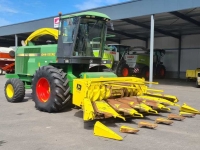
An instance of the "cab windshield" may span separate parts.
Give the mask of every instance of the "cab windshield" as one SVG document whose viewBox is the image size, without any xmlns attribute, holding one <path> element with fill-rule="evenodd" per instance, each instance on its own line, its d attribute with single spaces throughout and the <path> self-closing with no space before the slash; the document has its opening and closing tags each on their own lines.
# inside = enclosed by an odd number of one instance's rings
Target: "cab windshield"
<svg viewBox="0 0 200 150">
<path fill-rule="evenodd" d="M 75 47 L 74 56 L 90 56 L 94 57 L 93 50 L 98 50 L 100 51 L 99 56 L 101 56 L 101 51 L 103 46 L 105 33 L 106 29 L 105 31 L 106 24 L 105 21 L 95 19 L 81 18 L 78 32 Z"/>
<path fill-rule="evenodd" d="M 123 55 L 123 53 L 127 51 L 129 47 L 130 46 L 116 45 L 108 45 L 108 47 L 110 51 L 119 52 L 119 54 Z"/>
</svg>

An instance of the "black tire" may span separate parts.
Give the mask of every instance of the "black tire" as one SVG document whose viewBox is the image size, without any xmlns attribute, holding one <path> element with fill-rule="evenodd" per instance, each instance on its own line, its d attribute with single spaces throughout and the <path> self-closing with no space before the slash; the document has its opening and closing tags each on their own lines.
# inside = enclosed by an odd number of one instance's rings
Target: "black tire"
<svg viewBox="0 0 200 150">
<path fill-rule="evenodd" d="M 41 66 L 36 72 L 32 80 L 32 93 L 33 101 L 35 102 L 35 106 L 38 110 L 47 112 L 51 113 L 52 112 L 58 112 L 65 108 L 66 108 L 66 106 L 70 105 L 71 97 L 69 84 L 69 80 L 67 80 L 66 75 L 68 75 L 61 70 L 63 69 L 58 69 L 52 66 Z M 42 100 L 38 97 L 36 89 L 37 89 L 37 85 L 38 81 L 42 78 L 48 81 L 50 88 L 50 92 L 51 90 L 49 97 L 46 102 L 42 102 Z"/>
<path fill-rule="evenodd" d="M 4 90 L 5 96 L 8 102 L 12 102 L 12 103 L 16 102 L 20 102 L 24 100 L 25 94 L 25 90 L 24 83 L 19 79 L 13 78 L 15 79 L 8 79 L 5 85 Z M 13 92 L 13 96 L 11 96 L 13 97 L 9 96 L 8 91 L 7 87 L 8 88 L 11 87 Z"/>
<path fill-rule="evenodd" d="M 160 79 L 164 79 L 166 74 L 166 70 L 164 66 L 165 65 L 159 65 L 156 69 L 156 77 Z"/>
<path fill-rule="evenodd" d="M 116 75 L 119 77 L 126 77 L 130 76 L 131 72 L 130 74 L 130 69 L 128 65 L 124 62 L 123 62 L 119 64 L 118 68 L 116 68 Z M 122 73 L 124 72 L 125 69 L 126 71 L 126 73 Z"/>
<path fill-rule="evenodd" d="M 144 67 L 141 72 L 141 77 L 145 78 L 146 80 L 149 79 L 149 67 Z"/>
<path fill-rule="evenodd" d="M 3 71 L 4 70 L 0 69 L 0 75 L 3 75 Z"/>
<path fill-rule="evenodd" d="M 198 81 L 196 81 L 196 88 L 200 88 L 200 85 L 198 85 Z"/>
</svg>

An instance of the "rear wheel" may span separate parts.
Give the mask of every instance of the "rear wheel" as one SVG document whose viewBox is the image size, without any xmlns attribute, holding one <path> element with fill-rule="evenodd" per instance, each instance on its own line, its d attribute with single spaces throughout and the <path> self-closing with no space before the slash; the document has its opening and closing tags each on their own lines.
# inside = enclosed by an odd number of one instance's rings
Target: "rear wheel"
<svg viewBox="0 0 200 150">
<path fill-rule="evenodd" d="M 142 70 L 141 75 L 143 77 L 146 79 L 149 79 L 149 68 L 148 67 L 144 67 Z"/>
<path fill-rule="evenodd" d="M 25 94 L 25 90 L 24 83 L 19 79 L 14 79 L 16 78 L 7 80 L 6 85 L 5 83 L 4 91 L 6 98 L 8 102 L 19 102 L 23 101 Z"/>
<path fill-rule="evenodd" d="M 41 66 L 36 72 L 33 78 L 32 83 L 32 91 L 33 101 L 35 102 L 35 106 L 38 110 L 48 112 L 56 112 L 60 111 L 70 104 L 71 96 L 70 91 L 69 82 L 66 77 L 66 73 L 63 72 L 63 71 L 56 68 L 52 66 Z"/>
<path fill-rule="evenodd" d="M 128 77 L 130 74 L 130 70 L 129 66 L 125 63 L 121 63 L 120 65 L 119 63 L 119 66 L 116 71 L 117 76 L 120 77 Z"/>
<path fill-rule="evenodd" d="M 166 70 L 164 66 L 163 65 L 159 65 L 156 69 L 156 77 L 161 79 L 165 78 Z"/>
</svg>

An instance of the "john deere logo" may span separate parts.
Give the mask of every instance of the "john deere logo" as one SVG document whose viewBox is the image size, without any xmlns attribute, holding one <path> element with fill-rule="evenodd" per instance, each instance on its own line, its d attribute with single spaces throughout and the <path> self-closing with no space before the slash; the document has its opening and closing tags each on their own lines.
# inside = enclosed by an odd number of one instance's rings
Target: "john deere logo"
<svg viewBox="0 0 200 150">
<path fill-rule="evenodd" d="M 77 84 L 77 90 L 81 91 L 82 86 L 79 84 Z"/>
</svg>

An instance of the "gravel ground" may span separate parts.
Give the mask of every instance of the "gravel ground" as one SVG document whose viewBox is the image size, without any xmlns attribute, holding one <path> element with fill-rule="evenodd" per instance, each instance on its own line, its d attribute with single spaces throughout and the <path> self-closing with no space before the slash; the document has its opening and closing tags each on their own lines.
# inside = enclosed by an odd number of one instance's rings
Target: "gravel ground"
<svg viewBox="0 0 200 150">
<path fill-rule="evenodd" d="M 136 134 L 119 133 L 119 129 L 121 125 L 126 125 L 137 128 L 137 123 L 143 120 L 152 122 L 159 116 L 148 116 L 142 119 L 134 119 L 128 122 L 124 122 L 120 120 L 110 120 L 102 122 L 124 138 L 123 141 L 118 141 L 95 136 L 93 134 L 93 124 L 84 124 L 82 118 L 82 112 L 76 109 L 66 110 L 64 112 L 52 114 L 41 112 L 35 109 L 33 101 L 31 100 L 30 91 L 26 91 L 26 96 L 24 101 L 20 103 L 8 103 L 5 98 L 4 93 L 4 85 L 6 80 L 3 75 L 0 78 L 1 82 L 0 83 L 0 99 L 0 149 L 5 150 L 50 150 L 48 149 L 65 150 L 77 149 L 82 150 L 107 150 L 125 149 L 128 150 L 145 150 L 149 149 L 158 150 L 162 149 L 163 150 L 199 150 L 200 145 L 199 141 L 200 135 L 200 116 L 196 116 L 193 118 L 187 118 L 182 121 L 176 121 L 171 125 L 165 125 L 159 124 L 156 129 L 139 128 L 140 131 Z M 160 80 L 160 85 L 154 85 L 153 88 L 161 89 L 165 91 L 165 93 L 175 95 L 179 98 L 181 104 L 186 103 L 200 110 L 200 98 L 199 94 L 200 89 L 194 87 L 195 83 L 191 82 L 172 80 Z M 177 114 L 178 109 L 173 106 L 172 112 Z M 168 113 L 161 113 L 160 117 L 168 116 Z"/>
</svg>

